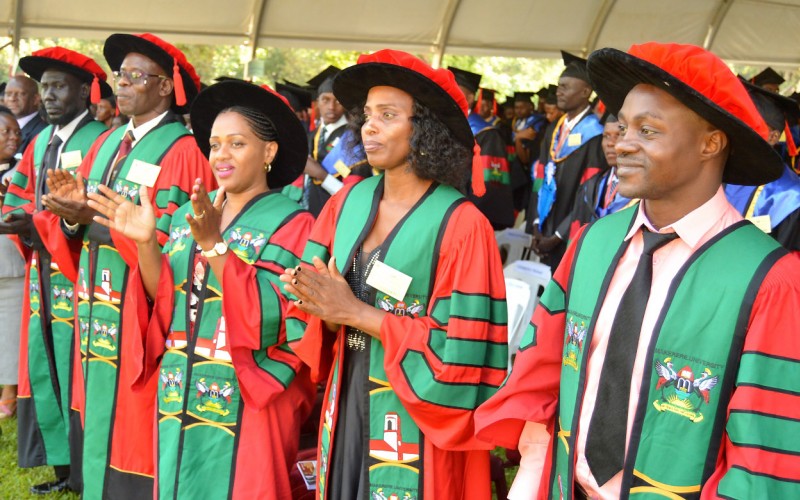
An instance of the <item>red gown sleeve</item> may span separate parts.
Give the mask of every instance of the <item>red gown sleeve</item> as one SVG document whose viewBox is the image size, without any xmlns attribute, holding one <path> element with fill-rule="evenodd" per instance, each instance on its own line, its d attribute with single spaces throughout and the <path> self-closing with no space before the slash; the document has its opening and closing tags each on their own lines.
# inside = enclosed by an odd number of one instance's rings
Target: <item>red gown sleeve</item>
<svg viewBox="0 0 800 500">
<path fill-rule="evenodd" d="M 563 259 L 535 310 L 530 324 L 522 339 L 510 376 L 501 389 L 478 409 L 475 416 L 477 437 L 489 443 L 513 449 L 517 448 L 520 435 L 527 421 L 542 423 L 552 429 L 558 398 L 565 325 L 565 292 L 575 255 L 576 244 L 583 230 L 582 228 L 573 244 L 569 246 Z"/>
<path fill-rule="evenodd" d="M 288 307 L 286 324 L 288 341 L 296 354 L 310 369 L 310 375 L 312 380 L 317 383 L 325 381 L 329 375 L 332 368 L 335 353 L 334 347 L 337 336 L 343 329 L 336 333 L 328 332 L 319 318 L 301 311 L 291 302 Z M 330 258 L 330 250 L 332 246 L 336 221 L 345 196 L 352 186 L 344 186 L 341 190 L 331 197 L 323 208 L 314 225 L 303 253 L 303 266 L 309 266 L 306 262 L 310 262 L 313 255 L 317 255 L 325 261 Z"/>
<path fill-rule="evenodd" d="M 179 207 L 189 201 L 190 191 L 196 179 L 201 178 L 208 191 L 216 189 L 217 184 L 207 160 L 197 146 L 193 137 L 189 135 L 181 138 L 172 146 L 160 163 L 161 172 L 152 188 L 148 188 L 148 194 L 153 204 L 157 219 L 157 237 L 159 244 L 163 246 L 168 239 L 172 215 Z M 138 260 L 138 256 L 136 244 L 116 231 L 110 230 L 111 236 L 115 246 L 120 255 L 129 267 L 135 266 Z"/>
<path fill-rule="evenodd" d="M 380 335 L 385 352 L 384 367 L 393 389 L 415 422 L 436 447 L 447 450 L 492 449 L 474 437 L 474 410 L 498 389 L 507 374 L 507 309 L 502 265 L 493 231 L 489 223 L 471 203 L 465 203 L 454 211 L 443 237 L 433 289 L 426 316 L 417 318 L 387 314 L 382 323 Z"/>
<path fill-rule="evenodd" d="M 155 300 L 149 301 L 142 281 L 141 272 L 138 263 L 131 269 L 127 285 L 126 304 L 123 311 L 126 334 L 123 338 L 131 367 L 133 389 L 138 391 L 151 389 L 148 383 L 159 368 L 161 358 L 165 350 L 165 341 L 170 330 L 174 309 L 174 281 L 167 254 L 162 254 L 160 275 Z"/>
<path fill-rule="evenodd" d="M 800 498 L 800 376 L 800 337 L 796 334 L 800 316 L 800 253 L 795 252 L 781 258 L 769 272 L 761 285 L 752 309 L 734 391 L 728 407 L 728 417 L 715 471 L 703 487 L 701 498 Z"/>
<path fill-rule="evenodd" d="M 278 278 L 286 268 L 297 266 L 314 222 L 313 215 L 302 211 L 274 233 L 254 265 L 248 264 L 232 253 L 228 256 L 223 273 L 223 299 L 222 306 L 232 359 L 245 403 L 250 407 L 257 409 L 265 408 L 272 400 L 286 389 L 303 366 L 301 361 L 286 345 L 287 340 L 285 316 L 289 301 Z"/>
</svg>

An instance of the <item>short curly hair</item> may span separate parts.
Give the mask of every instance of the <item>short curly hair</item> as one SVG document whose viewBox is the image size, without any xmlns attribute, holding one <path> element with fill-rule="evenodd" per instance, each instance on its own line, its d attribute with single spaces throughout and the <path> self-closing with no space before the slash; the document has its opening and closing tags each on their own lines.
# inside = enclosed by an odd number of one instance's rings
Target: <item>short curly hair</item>
<svg viewBox="0 0 800 500">
<path fill-rule="evenodd" d="M 418 177 L 431 180 L 454 187 L 463 193 L 465 193 L 471 166 L 472 151 L 457 141 L 454 135 L 432 111 L 415 99 L 413 104 L 412 131 L 408 161 L 413 171 Z M 351 148 L 362 147 L 361 129 L 365 122 L 363 104 L 350 110 L 349 128 L 353 132 L 348 146 Z"/>
</svg>

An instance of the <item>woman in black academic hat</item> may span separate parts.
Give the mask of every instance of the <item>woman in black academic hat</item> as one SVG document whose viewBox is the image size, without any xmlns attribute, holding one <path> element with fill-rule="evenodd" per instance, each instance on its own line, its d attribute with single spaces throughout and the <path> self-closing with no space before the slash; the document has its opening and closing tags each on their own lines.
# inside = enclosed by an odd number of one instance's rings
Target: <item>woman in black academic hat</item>
<svg viewBox="0 0 800 500">
<path fill-rule="evenodd" d="M 506 376 L 506 307 L 502 265 L 489 221 L 461 194 L 469 177 L 475 142 L 467 121 L 467 102 L 449 70 L 435 70 L 416 57 L 390 49 L 360 57 L 358 64 L 339 73 L 333 91 L 341 103 L 361 117 L 355 124 L 357 142 L 362 144 L 370 165 L 382 172 L 334 195 L 320 214 L 304 253 L 304 265 L 287 270 L 281 279 L 297 298 L 291 309 L 286 330 L 293 349 L 311 368 L 312 377 L 328 381 L 320 430 L 317 489 L 322 499 L 427 498 L 491 498 L 488 447 L 473 439 L 472 411 L 495 391 Z M 473 176 L 474 191 L 481 192 L 483 178 Z"/>
<path fill-rule="evenodd" d="M 288 474 L 297 452 L 300 425 L 309 413 L 314 390 L 303 365 L 287 346 L 283 318 L 288 303 L 277 279 L 284 268 L 296 266 L 314 220 L 311 215 L 280 193 L 280 189 L 301 173 L 307 156 L 306 134 L 286 100 L 268 88 L 230 79 L 209 87 L 197 97 L 190 114 L 198 146 L 206 153 L 220 188 L 209 194 L 199 178 L 192 189 L 191 200 L 173 215 L 169 241 L 160 254 L 155 237 L 156 221 L 144 188 L 141 207 L 102 187 L 102 195 L 90 195 L 92 207 L 102 214 L 95 219 L 138 243 L 139 262 L 132 281 L 139 284 L 127 293 L 136 301 L 136 319 L 142 333 L 136 341 L 142 381 L 158 373 L 157 414 L 157 498 L 291 498 Z"/>
</svg>

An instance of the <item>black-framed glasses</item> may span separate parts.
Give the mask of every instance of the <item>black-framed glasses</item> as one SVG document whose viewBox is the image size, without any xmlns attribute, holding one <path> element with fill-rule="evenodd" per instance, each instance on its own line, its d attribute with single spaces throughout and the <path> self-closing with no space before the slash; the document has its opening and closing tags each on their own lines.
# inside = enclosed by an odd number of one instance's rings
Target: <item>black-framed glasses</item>
<svg viewBox="0 0 800 500">
<path fill-rule="evenodd" d="M 147 78 L 153 78 L 166 79 L 167 77 L 163 75 L 149 74 L 139 70 L 134 69 L 129 71 L 125 70 L 114 71 L 113 74 L 117 85 L 122 78 L 127 79 L 130 83 L 135 85 L 142 84 L 147 85 Z"/>
</svg>

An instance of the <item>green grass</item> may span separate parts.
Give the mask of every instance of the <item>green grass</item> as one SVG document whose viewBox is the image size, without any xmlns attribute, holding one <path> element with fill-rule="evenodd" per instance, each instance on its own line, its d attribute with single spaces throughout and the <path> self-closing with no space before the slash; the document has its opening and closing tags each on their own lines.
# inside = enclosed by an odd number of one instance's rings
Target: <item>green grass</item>
<svg viewBox="0 0 800 500">
<path fill-rule="evenodd" d="M 0 429 L 3 433 L 0 437 L 0 499 L 5 500 L 37 499 L 58 500 L 77 500 L 79 496 L 73 493 L 60 493 L 44 496 L 31 494 L 29 490 L 31 486 L 54 480 L 55 476 L 51 467 L 41 467 L 26 469 L 22 469 L 17 466 L 17 417 L 0 420 Z"/>
<path fill-rule="evenodd" d="M 26 469 L 22 469 L 17 466 L 17 418 L 0 420 L 0 429 L 3 433 L 0 437 L 0 500 L 21 500 L 25 499 L 50 500 L 79 500 L 79 495 L 72 493 L 60 493 L 44 496 L 30 494 L 29 490 L 32 485 L 54 480 L 55 476 L 51 467 L 41 467 Z M 512 467 L 504 470 L 509 488 L 517 471 L 517 467 Z M 498 448 L 491 452 L 505 460 L 505 450 Z"/>
</svg>

